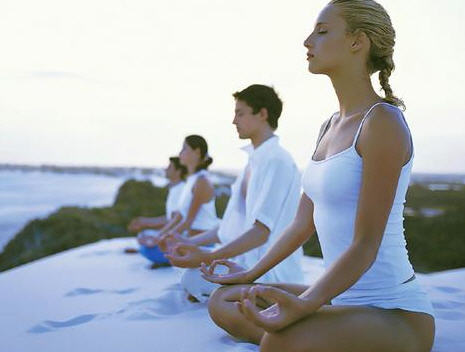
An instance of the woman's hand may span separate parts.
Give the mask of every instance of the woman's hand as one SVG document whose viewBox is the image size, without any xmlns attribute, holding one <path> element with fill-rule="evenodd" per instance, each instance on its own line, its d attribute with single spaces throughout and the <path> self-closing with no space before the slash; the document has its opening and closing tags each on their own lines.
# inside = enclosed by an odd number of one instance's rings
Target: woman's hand
<svg viewBox="0 0 465 352">
<path fill-rule="evenodd" d="M 209 267 L 203 262 L 200 269 L 203 273 L 202 277 L 206 280 L 215 283 L 224 285 L 229 284 L 243 284 L 252 283 L 254 279 L 249 271 L 232 261 L 223 259 L 221 260 L 214 260 Z M 216 265 L 225 265 L 228 269 L 228 274 L 216 274 L 214 273 Z"/>
<path fill-rule="evenodd" d="M 185 268 L 198 268 L 202 262 L 209 261 L 209 253 L 199 248 L 195 244 L 178 243 L 171 248 L 169 252 L 165 256 L 170 262 L 174 266 Z"/>
<path fill-rule="evenodd" d="M 282 329 L 309 315 L 311 311 L 309 311 L 308 302 L 289 292 L 270 286 L 255 285 L 250 288 L 243 288 L 241 295 L 241 300 L 235 303 L 240 312 L 249 320 L 266 331 L 271 333 Z M 275 303 L 263 310 L 256 306 L 257 297 L 267 302 Z"/>
<path fill-rule="evenodd" d="M 160 237 L 158 241 L 158 245 L 161 251 L 166 253 L 170 251 L 176 244 L 180 243 L 191 244 L 195 244 L 190 240 L 182 236 L 178 233 L 171 231 L 161 236 Z"/>
</svg>

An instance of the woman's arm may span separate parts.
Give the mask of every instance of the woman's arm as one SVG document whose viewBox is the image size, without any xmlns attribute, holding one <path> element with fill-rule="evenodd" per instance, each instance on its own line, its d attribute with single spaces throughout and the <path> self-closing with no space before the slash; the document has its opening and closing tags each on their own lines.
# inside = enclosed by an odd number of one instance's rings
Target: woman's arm
<svg viewBox="0 0 465 352">
<path fill-rule="evenodd" d="M 193 198 L 188 211 L 186 218 L 182 219 L 183 220 L 172 229 L 173 232 L 181 233 L 185 230 L 190 228 L 202 204 L 209 202 L 214 196 L 214 188 L 206 177 L 199 177 L 196 182 L 192 190 L 193 194 Z"/>
<path fill-rule="evenodd" d="M 257 263 L 254 267 L 243 271 L 236 271 L 227 275 L 217 275 L 213 273 L 215 264 L 208 270 L 202 270 L 205 275 L 204 278 L 209 281 L 221 284 L 227 284 L 250 283 L 260 277 L 290 255 L 309 239 L 309 237 L 315 233 L 315 227 L 313 221 L 313 203 L 304 193 L 300 201 L 297 213 L 293 221 L 280 237 L 269 249 L 261 259 Z"/>
<path fill-rule="evenodd" d="M 366 120 L 364 132 L 360 134 L 359 147 L 363 160 L 362 182 L 355 223 L 353 242 L 346 252 L 334 263 L 320 279 L 300 296 L 308 302 L 308 312 L 312 312 L 349 288 L 369 269 L 376 258 L 393 202 L 401 169 L 409 155 L 410 146 L 409 132 L 400 115 L 385 107 L 380 107 L 373 112 L 370 118 Z"/>
<path fill-rule="evenodd" d="M 260 277 L 289 256 L 309 239 L 315 232 L 315 226 L 313 220 L 313 203 L 309 197 L 303 192 L 299 205 L 298 210 L 294 219 L 290 225 L 285 230 L 276 242 L 268 250 L 262 258 L 257 263 L 253 268 L 249 269 L 250 276 L 252 281 Z"/>
<path fill-rule="evenodd" d="M 173 214 L 172 218 L 163 226 L 159 233 L 159 237 L 160 236 L 168 232 L 178 225 L 181 221 L 182 220 L 182 216 L 180 212 L 176 211 Z"/>
<path fill-rule="evenodd" d="M 192 243 L 199 246 L 212 244 L 219 243 L 220 243 L 220 241 L 217 235 L 219 226 L 216 227 L 212 229 L 193 236 L 190 239 L 191 243 Z"/>
</svg>

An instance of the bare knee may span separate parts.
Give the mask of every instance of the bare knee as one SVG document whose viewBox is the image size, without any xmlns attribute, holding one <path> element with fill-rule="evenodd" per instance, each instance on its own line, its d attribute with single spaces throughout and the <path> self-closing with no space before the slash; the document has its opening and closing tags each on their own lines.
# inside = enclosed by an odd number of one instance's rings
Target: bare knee
<svg viewBox="0 0 465 352">
<path fill-rule="evenodd" d="M 261 340 L 260 345 L 260 352 L 276 352 L 289 351 L 298 352 L 298 350 L 294 349 L 294 346 L 291 346 L 291 342 L 284 337 L 282 333 L 276 332 L 278 333 L 265 333 Z"/>
<path fill-rule="evenodd" d="M 210 296 L 208 303 L 208 308 L 209 314 L 214 323 L 231 335 L 243 340 L 256 341 L 257 337 L 255 331 L 249 331 L 244 321 L 245 319 L 234 306 L 234 302 L 228 300 L 231 296 L 230 287 L 224 287 L 224 286 L 215 290 Z"/>
<path fill-rule="evenodd" d="M 228 288 L 223 286 L 216 289 L 212 292 L 209 298 L 208 303 L 208 308 L 209 314 L 213 321 L 217 324 L 225 313 L 225 294 Z"/>
<path fill-rule="evenodd" d="M 234 330 L 235 326 L 234 315 L 231 311 L 233 304 L 232 302 L 228 302 L 226 298 L 229 288 L 224 286 L 216 289 L 210 296 L 208 303 L 208 308 L 209 314 L 212 320 L 220 327 L 231 333 L 231 330 Z"/>
</svg>

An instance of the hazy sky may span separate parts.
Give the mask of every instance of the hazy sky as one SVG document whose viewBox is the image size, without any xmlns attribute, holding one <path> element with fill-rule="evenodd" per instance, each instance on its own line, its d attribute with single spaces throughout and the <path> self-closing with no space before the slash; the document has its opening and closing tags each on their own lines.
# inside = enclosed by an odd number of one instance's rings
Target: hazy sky
<svg viewBox="0 0 465 352">
<path fill-rule="evenodd" d="M 184 136 L 194 133 L 203 135 L 209 143 L 215 169 L 238 169 L 246 158 L 239 149 L 245 142 L 238 139 L 232 123 L 234 104 L 232 93 L 254 83 L 273 85 L 284 101 L 284 110 L 277 133 L 302 169 L 313 152 L 319 127 L 338 107 L 329 78 L 308 73 L 305 49 L 302 44 L 327 1 L 313 0 L 272 1 L 268 0 L 130 0 L 40 0 L 1 0 L 0 5 L 0 162 L 37 164 L 163 166 L 169 156 L 178 153 Z M 407 106 L 406 117 L 412 131 L 416 152 L 414 172 L 465 172 L 465 0 L 383 0 L 383 4 L 390 14 L 397 33 L 395 60 L 397 68 L 391 79 L 394 92 L 405 100 Z"/>
</svg>

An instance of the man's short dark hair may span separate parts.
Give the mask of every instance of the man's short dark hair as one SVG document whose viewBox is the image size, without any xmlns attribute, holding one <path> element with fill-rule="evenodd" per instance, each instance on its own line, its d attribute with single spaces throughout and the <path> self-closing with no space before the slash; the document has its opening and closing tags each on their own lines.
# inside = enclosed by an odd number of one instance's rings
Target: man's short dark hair
<svg viewBox="0 0 465 352">
<path fill-rule="evenodd" d="M 179 157 L 178 157 L 172 156 L 174 157 L 170 157 L 169 160 L 174 165 L 175 169 L 180 171 L 180 175 L 182 179 L 184 179 L 188 172 L 187 168 L 183 165 L 180 162 L 180 161 Z"/>
<path fill-rule="evenodd" d="M 267 120 L 270 126 L 274 131 L 278 126 L 278 120 L 282 111 L 282 102 L 273 88 L 265 85 L 254 84 L 239 92 L 235 92 L 233 96 L 236 100 L 240 100 L 244 102 L 252 108 L 254 114 L 258 113 L 264 107 L 268 113 L 268 118 Z"/>
</svg>

